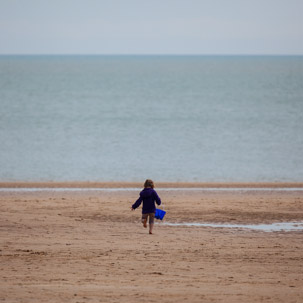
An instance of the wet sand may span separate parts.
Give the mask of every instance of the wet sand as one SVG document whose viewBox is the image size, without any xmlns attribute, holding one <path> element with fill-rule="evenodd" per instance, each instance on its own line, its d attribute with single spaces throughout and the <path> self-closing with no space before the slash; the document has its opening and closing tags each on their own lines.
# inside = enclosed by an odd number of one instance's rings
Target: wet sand
<svg viewBox="0 0 303 303">
<path fill-rule="evenodd" d="M 142 186 L 136 183 L 125 183 L 122 190 L 94 190 L 94 188 L 118 188 L 120 183 L 1 183 L 0 187 L 11 187 L 10 191 L 0 191 L 1 228 L 0 233 L 0 254 L 1 260 L 0 301 L 9 302 L 281 302 L 303 302 L 303 231 L 262 232 L 256 230 L 186 226 L 170 226 L 162 223 L 156 224 L 152 236 L 140 224 L 140 210 L 130 211 L 131 204 L 137 199 L 139 191 L 127 189 Z M 157 190 L 162 199 L 166 213 L 165 222 L 178 223 L 183 222 L 251 224 L 296 221 L 303 221 L 303 190 L 282 190 L 278 188 L 302 188 L 302 184 L 207 184 L 179 184 L 165 183 L 158 186 Z M 35 188 L 71 188 L 90 187 L 90 190 L 61 190 L 13 191 L 14 187 L 26 187 Z M 185 186 L 193 189 L 168 190 L 164 188 Z M 214 188 L 210 192 L 207 187 Z"/>
</svg>

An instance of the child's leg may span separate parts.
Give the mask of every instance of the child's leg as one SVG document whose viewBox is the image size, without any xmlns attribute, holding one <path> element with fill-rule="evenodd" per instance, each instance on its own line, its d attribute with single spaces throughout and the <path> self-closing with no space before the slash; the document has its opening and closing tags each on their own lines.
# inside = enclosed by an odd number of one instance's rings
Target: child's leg
<svg viewBox="0 0 303 303">
<path fill-rule="evenodd" d="M 147 226 L 147 220 L 148 214 L 142 214 L 142 222 L 145 229 Z"/>
<path fill-rule="evenodd" d="M 149 224 L 149 234 L 152 234 L 152 232 L 154 224 L 152 223 L 153 224 Z"/>
<path fill-rule="evenodd" d="M 153 226 L 154 226 L 154 222 L 155 214 L 154 213 L 150 213 L 149 216 L 149 234 L 152 234 Z"/>
</svg>

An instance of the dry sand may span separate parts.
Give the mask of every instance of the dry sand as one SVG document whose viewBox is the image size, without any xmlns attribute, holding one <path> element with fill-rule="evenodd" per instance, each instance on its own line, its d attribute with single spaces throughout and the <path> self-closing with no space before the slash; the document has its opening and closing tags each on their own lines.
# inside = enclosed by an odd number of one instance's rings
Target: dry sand
<svg viewBox="0 0 303 303">
<path fill-rule="evenodd" d="M 266 232 L 243 229 L 200 227 L 168 226 L 162 223 L 156 224 L 152 236 L 140 224 L 140 210 L 130 212 L 130 206 L 138 198 L 138 191 L 124 189 L 101 191 L 91 189 L 86 191 L 0 191 L 1 228 L 0 237 L 1 276 L 0 281 L 0 301 L 7 302 L 189 302 L 303 302 L 303 231 L 279 232 Z M 167 212 L 165 220 L 171 222 L 267 223 L 285 221 L 303 221 L 303 191 L 252 190 L 247 191 L 219 190 L 168 190 L 157 188 Z M 52 184 L 39 184 L 40 187 L 87 187 L 87 184 Z M 2 187 L 21 187 L 25 185 L 5 183 Z M 27 184 L 30 187 L 38 187 L 38 184 Z M 252 187 L 270 186 L 257 184 Z M 129 183 L 123 187 L 137 185 Z M 298 183 L 294 187 L 303 187 Z M 108 184 L 103 186 L 118 187 Z"/>
</svg>

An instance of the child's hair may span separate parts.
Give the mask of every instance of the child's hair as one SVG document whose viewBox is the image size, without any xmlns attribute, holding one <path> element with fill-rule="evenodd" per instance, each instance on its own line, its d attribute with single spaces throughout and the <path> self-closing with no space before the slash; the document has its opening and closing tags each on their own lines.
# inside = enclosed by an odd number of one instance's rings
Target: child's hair
<svg viewBox="0 0 303 303">
<path fill-rule="evenodd" d="M 144 188 L 149 188 L 147 187 L 151 188 L 154 188 L 154 183 L 151 179 L 147 179 L 144 184 Z"/>
</svg>

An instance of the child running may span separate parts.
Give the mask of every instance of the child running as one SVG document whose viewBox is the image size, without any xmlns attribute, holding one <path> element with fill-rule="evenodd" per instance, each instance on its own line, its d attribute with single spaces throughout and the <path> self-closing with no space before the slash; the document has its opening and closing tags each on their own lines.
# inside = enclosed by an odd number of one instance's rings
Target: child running
<svg viewBox="0 0 303 303">
<path fill-rule="evenodd" d="M 151 179 L 147 179 L 144 184 L 144 189 L 140 192 L 140 196 L 136 202 L 132 205 L 131 210 L 134 210 L 140 206 L 143 201 L 142 214 L 142 222 L 144 227 L 146 228 L 147 226 L 147 220 L 149 216 L 149 234 L 152 234 L 153 226 L 154 226 L 155 210 L 156 212 L 155 202 L 159 205 L 161 204 L 161 200 L 157 193 L 154 189 L 154 183 Z"/>
</svg>

